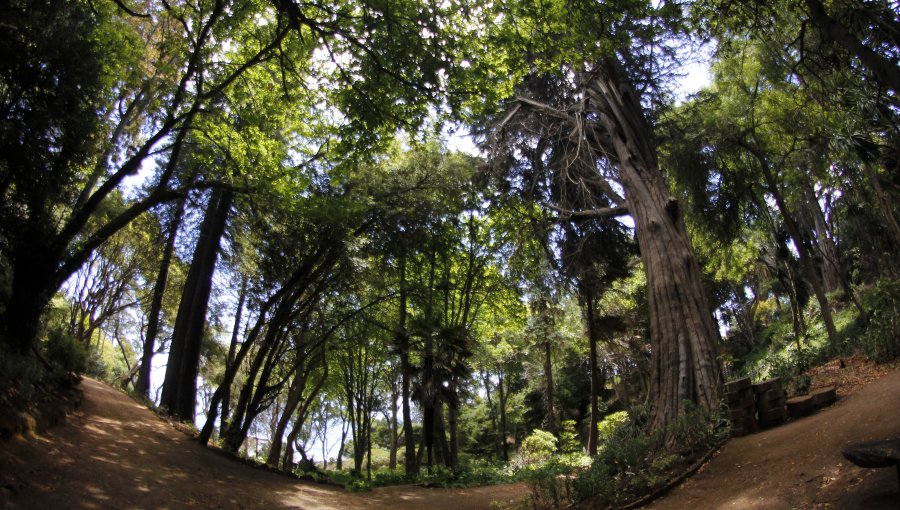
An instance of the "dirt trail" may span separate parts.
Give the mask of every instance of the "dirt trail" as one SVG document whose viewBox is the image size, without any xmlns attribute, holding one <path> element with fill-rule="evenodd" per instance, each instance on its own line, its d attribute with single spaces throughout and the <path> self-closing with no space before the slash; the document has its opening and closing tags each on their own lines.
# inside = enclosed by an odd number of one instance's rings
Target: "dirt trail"
<svg viewBox="0 0 900 510">
<path fill-rule="evenodd" d="M 320 510 L 369 509 L 398 510 L 413 509 L 460 510 L 489 508 L 494 500 L 513 506 L 526 492 L 524 485 L 515 485 L 466 489 L 428 489 L 417 487 L 392 487 L 356 494 L 334 487 L 306 483 L 239 463 L 206 449 L 119 391 L 86 377 L 83 382 L 85 397 L 82 407 L 63 424 L 42 437 L 0 443 L 0 507 L 30 509 L 177 509 L 185 508 L 234 509 L 313 509 Z"/>
<path fill-rule="evenodd" d="M 878 469 L 861 469 L 843 458 L 839 450 L 848 444 L 875 439 L 900 438 L 900 370 L 895 370 L 840 400 L 833 406 L 816 414 L 764 432 L 730 440 L 716 456 L 697 474 L 647 508 L 657 510 L 716 509 L 823 509 L 896 510 L 899 502 L 897 472 L 894 468 Z"/>
<path fill-rule="evenodd" d="M 411 509 L 454 510 L 525 507 L 520 503 L 528 490 L 522 484 L 464 489 L 428 489 L 411 486 L 378 489 L 357 495 L 333 487 L 306 483 L 234 462 L 199 445 L 122 393 L 94 380 L 84 379 L 85 401 L 80 410 L 46 436 L 0 443 L 0 507 L 47 509 L 193 508 L 352 509 L 399 510 Z M 895 371 L 843 398 L 835 406 L 812 416 L 769 431 L 730 441 L 699 473 L 648 508 L 662 510 L 715 509 L 896 509 L 899 501 L 895 470 L 864 470 L 853 465 L 841 457 L 839 449 L 851 442 L 900 436 L 900 370 Z"/>
</svg>

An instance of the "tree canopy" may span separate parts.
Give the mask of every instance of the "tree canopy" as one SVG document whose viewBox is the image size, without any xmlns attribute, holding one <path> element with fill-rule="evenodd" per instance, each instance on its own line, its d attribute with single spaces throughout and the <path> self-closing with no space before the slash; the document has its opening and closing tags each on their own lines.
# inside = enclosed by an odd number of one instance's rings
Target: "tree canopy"
<svg viewBox="0 0 900 510">
<path fill-rule="evenodd" d="M 377 2 L 16 0 L 3 7 L 0 42 L 0 351 L 7 365 L 0 405 L 14 406 L 59 373 L 88 371 L 133 390 L 173 417 L 198 425 L 201 443 L 257 457 L 278 470 L 349 469 L 358 481 L 384 466 L 405 479 L 470 469 L 478 458 L 585 473 L 572 496 L 583 500 L 619 486 L 590 484 L 630 471 L 611 444 L 621 439 L 646 450 L 635 463 L 709 447 L 722 431 L 720 415 L 727 380 L 739 376 L 796 378 L 810 363 L 859 350 L 881 361 L 900 356 L 896 251 L 899 247 L 898 10 L 895 4 L 857 1 L 780 0 L 775 2 L 617 0 L 609 2 L 505 0 L 495 2 L 387 0 Z M 678 69 L 703 54 L 711 82 L 691 96 L 679 91 Z M 455 152 L 446 134 L 456 128 L 473 134 L 477 154 Z"/>
</svg>

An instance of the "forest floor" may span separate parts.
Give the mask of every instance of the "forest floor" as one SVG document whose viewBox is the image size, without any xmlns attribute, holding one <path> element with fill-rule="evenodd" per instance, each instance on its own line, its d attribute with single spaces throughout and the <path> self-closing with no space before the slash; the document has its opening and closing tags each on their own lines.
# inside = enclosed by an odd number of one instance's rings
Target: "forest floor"
<svg viewBox="0 0 900 510">
<path fill-rule="evenodd" d="M 97 381 L 84 378 L 84 403 L 64 424 L 39 437 L 16 438 L 0 444 L 0 508 L 80 509 L 169 508 L 373 509 L 396 510 L 412 509 L 455 510 L 525 507 L 526 485 L 520 484 L 463 489 L 432 489 L 410 486 L 381 488 L 365 493 L 350 493 L 335 487 L 307 483 L 239 463 L 207 449 L 123 393 Z M 879 368 L 850 360 L 846 369 L 825 366 L 813 375 L 813 387 L 836 383 L 840 400 L 833 406 L 814 415 L 771 430 L 729 441 L 698 473 L 649 507 L 653 509 L 729 508 L 748 509 L 896 509 L 899 498 L 895 469 L 859 469 L 841 457 L 840 449 L 850 443 L 900 436 L 900 371 L 896 366 Z"/>
</svg>

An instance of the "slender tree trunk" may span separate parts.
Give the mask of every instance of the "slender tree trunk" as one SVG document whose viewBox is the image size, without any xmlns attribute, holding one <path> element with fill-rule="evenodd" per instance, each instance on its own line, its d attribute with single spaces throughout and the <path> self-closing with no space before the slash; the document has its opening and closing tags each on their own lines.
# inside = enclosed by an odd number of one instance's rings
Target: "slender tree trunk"
<svg viewBox="0 0 900 510">
<path fill-rule="evenodd" d="M 284 409 L 277 423 L 270 440 L 271 441 L 266 463 L 268 467 L 277 468 L 280 460 L 284 434 L 291 419 L 300 403 L 303 392 L 305 389 L 309 373 L 305 371 L 305 366 L 301 361 L 294 370 L 294 378 L 289 388 L 287 397 Z"/>
<path fill-rule="evenodd" d="M 437 442 L 439 456 L 436 460 L 436 464 L 441 464 L 447 467 L 451 467 L 450 451 L 446 431 L 444 411 L 444 402 L 438 401 L 435 407 L 435 438 Z"/>
<path fill-rule="evenodd" d="M 449 446 L 448 466 L 452 469 L 456 470 L 458 467 L 458 399 L 448 405 Z M 453 382 L 450 389 L 456 396 L 456 383 Z"/>
<path fill-rule="evenodd" d="M 416 454 L 410 403 L 411 395 L 411 374 L 412 370 L 409 358 L 409 336 L 407 330 L 407 312 L 406 263 L 405 246 L 401 251 L 399 258 L 399 310 L 398 343 L 401 366 L 401 392 L 404 434 L 405 438 L 404 466 L 407 477 L 411 478 L 417 476 L 419 471 Z"/>
<path fill-rule="evenodd" d="M 843 270 L 837 247 L 832 238 L 819 202 L 811 183 L 807 181 L 802 187 L 803 199 L 800 207 L 804 213 L 800 215 L 806 225 L 806 231 L 812 233 L 814 239 L 811 245 L 819 260 L 823 286 L 826 294 L 830 294 L 842 288 L 841 281 L 841 274 Z"/>
<path fill-rule="evenodd" d="M 507 402 L 507 393 L 505 390 L 504 382 L 505 378 L 503 374 L 502 370 L 498 370 L 498 386 L 500 422 L 500 427 L 502 450 L 502 459 L 505 461 L 509 461 L 509 450 L 507 438 L 508 431 L 507 424 L 507 414 L 506 410 Z"/>
<path fill-rule="evenodd" d="M 206 322 L 206 314 L 221 237 L 224 233 L 233 198 L 233 190 L 220 188 L 213 191 L 200 230 L 200 234 L 186 282 L 174 328 L 163 389 L 161 406 L 165 407 L 172 416 L 184 421 L 193 421 L 196 402 L 196 385 L 203 332 Z"/>
<path fill-rule="evenodd" d="M 774 176 L 765 159 L 760 153 L 754 152 L 756 157 L 760 164 L 769 192 L 772 196 L 781 214 L 788 233 L 794 241 L 801 265 L 818 301 L 830 344 L 832 348 L 837 348 L 837 332 L 833 320 L 831 310 L 820 275 L 810 252 L 807 236 L 803 234 L 796 220 L 788 207 Z"/>
<path fill-rule="evenodd" d="M 593 456 L 597 455 L 598 432 L 599 408 L 598 402 L 600 387 L 598 369 L 598 362 L 596 328 L 594 312 L 594 300 L 593 291 L 589 289 L 584 290 L 586 313 L 586 317 L 589 346 L 590 382 L 590 418 L 588 440 L 588 455 Z"/>
<path fill-rule="evenodd" d="M 239 298 L 236 307 L 231 339 L 226 359 L 226 375 L 229 368 L 235 361 L 235 357 L 240 335 L 240 329 L 244 304 L 247 290 L 248 279 L 244 274 L 241 281 L 241 287 L 239 293 Z M 231 401 L 231 383 L 223 378 L 222 388 L 220 427 L 219 432 L 220 436 L 224 433 L 229 417 Z"/>
<path fill-rule="evenodd" d="M 398 379 L 396 371 L 391 381 L 390 406 L 390 418 L 391 440 L 389 459 L 389 469 L 394 470 L 397 466 L 397 452 L 399 443 L 398 418 L 398 410 L 397 401 L 400 395 Z"/>
<path fill-rule="evenodd" d="M 545 414 L 543 424 L 544 429 L 556 435 L 559 431 L 559 421 L 556 407 L 555 396 L 555 388 L 552 370 L 552 346 L 549 340 L 543 341 L 544 360 L 543 365 L 545 389 Z"/>
<path fill-rule="evenodd" d="M 862 165 L 869 180 L 871 181 L 880 210 L 888 225 L 891 233 L 894 247 L 900 248 L 900 224 L 894 214 L 890 198 L 887 195 L 882 187 L 880 179 L 868 163 L 863 163 Z"/>
<path fill-rule="evenodd" d="M 182 199 L 177 202 L 173 215 L 167 227 L 167 235 L 159 270 L 152 293 L 151 305 L 148 315 L 147 329 L 143 344 L 143 351 L 135 390 L 138 394 L 150 398 L 150 392 L 152 361 L 159 329 L 161 310 L 177 235 L 183 216 L 186 201 Z"/>
<path fill-rule="evenodd" d="M 489 418 L 491 421 L 491 426 L 498 438 L 503 438 L 503 434 L 499 427 L 497 415 L 493 401 L 492 394 L 490 376 L 488 371 L 481 371 L 481 378 L 485 392 L 485 396 L 489 411 Z M 496 455 L 500 455 L 502 450 L 502 443 L 499 439 L 495 441 L 494 450 Z"/>
<path fill-rule="evenodd" d="M 719 337 L 702 285 L 701 274 L 676 200 L 672 198 L 659 170 L 651 130 L 643 114 L 639 97 L 627 79 L 620 63 L 608 57 L 601 64 L 601 73 L 593 82 L 595 98 L 604 112 L 603 120 L 617 158 L 619 174 L 629 210 L 635 222 L 635 230 L 646 275 L 651 329 L 651 377 L 650 400 L 652 408 L 651 427 L 655 430 L 663 429 L 685 412 L 684 401 L 691 401 L 712 412 L 718 408 L 723 382 L 717 356 Z"/>
</svg>

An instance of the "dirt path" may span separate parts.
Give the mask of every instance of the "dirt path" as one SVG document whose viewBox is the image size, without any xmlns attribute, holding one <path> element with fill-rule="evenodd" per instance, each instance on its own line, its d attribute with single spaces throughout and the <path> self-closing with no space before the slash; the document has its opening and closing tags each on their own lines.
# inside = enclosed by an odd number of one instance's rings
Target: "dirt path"
<svg viewBox="0 0 900 510">
<path fill-rule="evenodd" d="M 62 425 L 40 438 L 16 439 L 9 443 L 0 443 L 0 507 L 30 509 L 198 509 L 319 509 L 323 510 L 366 509 L 401 510 L 410 509 L 460 510 L 489 508 L 494 500 L 513 506 L 527 492 L 523 484 L 467 489 L 428 489 L 417 487 L 392 487 L 356 494 L 328 486 L 309 484 L 235 462 L 204 448 L 122 393 L 104 384 L 85 378 L 83 383 L 85 398 L 82 407 Z"/>
<path fill-rule="evenodd" d="M 896 510 L 899 502 L 897 472 L 894 468 L 872 470 L 859 468 L 843 458 L 839 451 L 848 444 L 868 440 L 900 437 L 900 370 L 895 370 L 837 402 L 834 406 L 812 416 L 760 433 L 732 440 L 697 474 L 648 508 L 655 510 L 716 509 L 823 509 Z"/>
<path fill-rule="evenodd" d="M 304 483 L 235 462 L 204 448 L 117 390 L 90 379 L 84 379 L 85 401 L 80 410 L 46 436 L 0 443 L 0 508 L 71 509 L 141 508 L 168 509 L 193 508 L 352 509 L 399 510 L 412 509 L 455 510 L 523 507 L 520 503 L 527 490 L 522 484 L 466 489 L 427 489 L 411 486 L 378 489 L 359 495 L 328 486 Z M 900 370 L 896 370 L 844 398 L 828 410 L 775 429 L 731 441 L 699 473 L 648 508 L 660 510 L 709 509 L 897 509 L 898 500 L 897 478 L 894 469 L 868 470 L 855 467 L 840 456 L 840 448 L 851 442 L 900 436 Z"/>
</svg>

